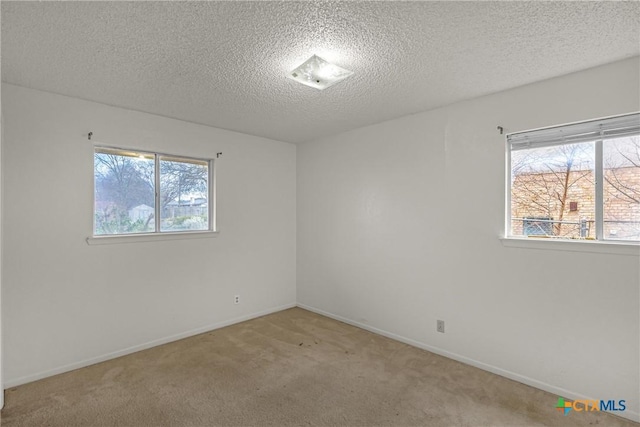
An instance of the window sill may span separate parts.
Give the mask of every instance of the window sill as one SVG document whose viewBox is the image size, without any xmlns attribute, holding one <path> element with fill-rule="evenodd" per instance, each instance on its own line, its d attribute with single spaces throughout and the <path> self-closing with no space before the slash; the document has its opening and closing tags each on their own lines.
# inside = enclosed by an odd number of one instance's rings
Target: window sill
<svg viewBox="0 0 640 427">
<path fill-rule="evenodd" d="M 86 238 L 87 244 L 92 245 L 118 244 L 127 243 L 152 242 L 158 241 L 177 240 L 195 239 L 212 238 L 217 236 L 220 233 L 216 231 L 192 231 L 188 232 L 160 233 L 119 235 L 99 236 L 94 236 Z"/>
<path fill-rule="evenodd" d="M 640 243 L 636 242 L 600 241 L 570 240 L 543 239 L 533 238 L 506 237 L 501 237 L 500 239 L 504 247 L 511 247 L 529 249 L 551 250 L 581 252 L 611 254 L 621 255 L 640 256 Z"/>
</svg>

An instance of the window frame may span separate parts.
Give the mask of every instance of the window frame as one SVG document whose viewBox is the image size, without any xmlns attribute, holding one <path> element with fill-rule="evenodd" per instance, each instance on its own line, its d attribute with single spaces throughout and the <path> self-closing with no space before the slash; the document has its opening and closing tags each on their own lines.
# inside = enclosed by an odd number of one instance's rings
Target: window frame
<svg viewBox="0 0 640 427">
<path fill-rule="evenodd" d="M 214 237 L 218 235 L 217 223 L 217 185 L 215 158 L 204 158 L 126 147 L 114 146 L 102 144 L 94 144 L 92 148 L 93 177 L 92 179 L 91 232 L 90 236 L 86 238 L 86 242 L 90 245 L 121 243 L 129 243 L 170 240 L 197 239 Z M 105 234 L 95 234 L 96 190 L 95 167 L 95 154 L 101 149 L 135 153 L 141 155 L 153 156 L 154 160 L 154 231 L 139 233 Z M 197 162 L 203 162 L 207 164 L 207 203 L 208 225 L 206 229 L 200 230 L 187 230 L 161 231 L 160 176 L 160 163 L 162 157 L 173 158 L 172 162 L 183 160 Z"/>
<path fill-rule="evenodd" d="M 640 113 L 634 112 L 592 120 L 583 121 L 566 124 L 510 133 L 504 137 L 505 144 L 506 160 L 505 216 L 504 235 L 500 237 L 504 246 L 543 249 L 569 249 L 581 252 L 610 252 L 610 248 L 615 248 L 614 253 L 640 255 L 640 240 L 627 240 L 605 239 L 604 234 L 604 166 L 603 151 L 604 141 L 616 137 L 607 135 L 602 130 L 599 138 L 587 138 L 594 143 L 594 174 L 595 184 L 594 211 L 595 239 L 550 238 L 546 239 L 532 238 L 526 235 L 512 235 L 512 187 L 513 183 L 512 168 L 512 154 L 513 148 L 510 139 L 513 135 L 520 135 L 557 130 L 572 127 L 587 126 L 593 123 L 611 121 L 618 119 L 631 118 L 640 119 Z M 554 143 L 549 145 L 559 146 L 580 142 L 571 140 L 563 143 Z M 640 127 L 636 127 L 634 135 L 640 136 Z M 538 145 L 537 148 L 541 148 L 546 145 Z"/>
</svg>

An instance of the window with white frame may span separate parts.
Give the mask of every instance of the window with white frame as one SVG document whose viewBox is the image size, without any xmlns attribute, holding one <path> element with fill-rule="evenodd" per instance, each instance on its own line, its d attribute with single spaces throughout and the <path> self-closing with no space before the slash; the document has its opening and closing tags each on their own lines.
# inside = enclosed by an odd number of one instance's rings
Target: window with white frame
<svg viewBox="0 0 640 427">
<path fill-rule="evenodd" d="M 94 236 L 165 233 L 204 231 L 213 231 L 213 211 L 212 160 L 197 159 L 115 148 L 95 147 L 94 154 Z"/>
<path fill-rule="evenodd" d="M 610 118 L 507 135 L 510 175 L 507 212 L 507 236 L 518 237 L 595 240 L 640 241 L 640 114 L 629 114 Z"/>
</svg>

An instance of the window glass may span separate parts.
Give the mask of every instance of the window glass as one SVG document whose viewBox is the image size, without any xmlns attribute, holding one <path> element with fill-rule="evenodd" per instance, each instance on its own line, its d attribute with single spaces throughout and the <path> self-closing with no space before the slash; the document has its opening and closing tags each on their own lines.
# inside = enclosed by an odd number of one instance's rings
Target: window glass
<svg viewBox="0 0 640 427">
<path fill-rule="evenodd" d="M 94 151 L 94 236 L 149 233 L 203 231 L 214 229 L 210 216 L 210 204 L 213 192 L 209 181 L 211 161 L 114 148 L 96 147 Z"/>
<path fill-rule="evenodd" d="M 206 230 L 209 228 L 208 171 L 208 162 L 160 156 L 160 188 L 161 214 L 160 231 Z"/>
<path fill-rule="evenodd" d="M 153 154 L 131 152 L 109 149 L 96 149 L 94 153 L 95 197 L 94 224 L 94 235 L 138 233 L 155 232 L 155 194 L 154 185 L 155 163 Z"/>
<path fill-rule="evenodd" d="M 607 239 L 624 240 L 640 240 L 640 136 L 630 136 L 621 138 L 611 139 L 603 141 L 604 192 L 603 237 Z"/>
<path fill-rule="evenodd" d="M 575 238 L 595 238 L 595 188 L 594 161 L 595 157 L 594 142 L 580 143 L 519 150 L 511 152 L 511 235 Z"/>
</svg>

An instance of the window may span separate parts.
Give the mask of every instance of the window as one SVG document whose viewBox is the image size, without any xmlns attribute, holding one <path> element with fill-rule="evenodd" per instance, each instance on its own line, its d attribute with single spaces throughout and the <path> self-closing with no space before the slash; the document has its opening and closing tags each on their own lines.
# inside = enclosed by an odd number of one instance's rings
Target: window
<svg viewBox="0 0 640 427">
<path fill-rule="evenodd" d="M 640 113 L 612 118 L 506 135 L 509 151 L 510 183 L 508 198 L 508 236 L 524 236 L 540 238 L 633 241 L 640 241 Z"/>
<path fill-rule="evenodd" d="M 93 232 L 94 236 L 201 231 L 213 231 L 212 188 L 212 161 L 105 147 L 96 147 L 94 151 L 94 228 Z"/>
</svg>

